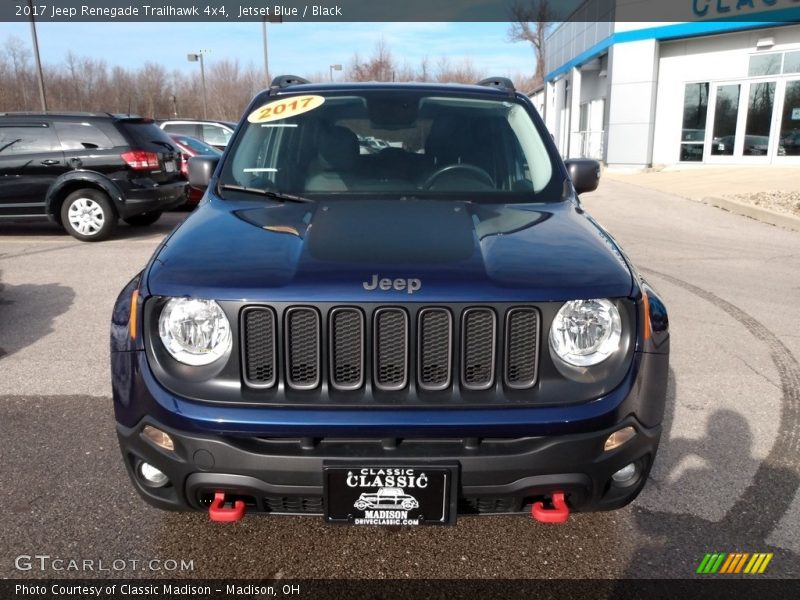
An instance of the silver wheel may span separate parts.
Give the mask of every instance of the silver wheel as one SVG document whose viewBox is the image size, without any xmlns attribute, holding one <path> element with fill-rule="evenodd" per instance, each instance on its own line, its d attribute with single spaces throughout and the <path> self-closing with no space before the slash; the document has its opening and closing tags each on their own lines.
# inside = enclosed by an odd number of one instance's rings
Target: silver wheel
<svg viewBox="0 0 800 600">
<path fill-rule="evenodd" d="M 102 207 L 93 199 L 86 197 L 79 197 L 70 204 L 68 210 L 68 219 L 71 226 L 80 234 L 86 236 L 92 236 L 97 234 L 102 229 L 105 222 L 106 215 Z"/>
</svg>

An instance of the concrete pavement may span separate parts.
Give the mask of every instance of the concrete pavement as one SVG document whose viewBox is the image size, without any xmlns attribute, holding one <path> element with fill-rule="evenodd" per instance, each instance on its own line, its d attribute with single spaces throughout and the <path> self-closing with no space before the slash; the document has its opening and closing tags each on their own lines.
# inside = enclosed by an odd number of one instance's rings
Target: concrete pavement
<svg viewBox="0 0 800 600">
<path fill-rule="evenodd" d="M 603 174 L 603 180 L 616 181 L 696 200 L 716 196 L 726 196 L 771 191 L 800 191 L 800 169 L 796 166 L 730 166 L 720 167 L 686 165 L 665 170 L 637 173 L 628 173 L 606 170 Z"/>
<path fill-rule="evenodd" d="M 129 486 L 116 443 L 109 392 L 108 321 L 115 296 L 182 214 L 168 215 L 152 229 L 135 231 L 122 226 L 112 242 L 83 245 L 45 225 L 3 226 L 0 230 L 0 446 L 4 460 L 0 476 L 0 528 L 5 542 L 0 550 L 0 577 L 53 577 L 54 572 L 17 572 L 13 565 L 17 555 L 41 553 L 68 558 L 164 558 L 193 560 L 195 570 L 168 574 L 185 577 L 691 577 L 705 552 L 775 552 L 767 576 L 800 576 L 800 339 L 796 328 L 797 299 L 800 295 L 800 236 L 672 195 L 606 178 L 596 193 L 585 195 L 584 205 L 616 237 L 645 275 L 662 293 L 670 311 L 672 342 L 670 393 L 662 444 L 648 487 L 632 506 L 612 513 L 576 515 L 564 526 L 543 526 L 523 517 L 462 518 L 456 527 L 407 530 L 328 527 L 316 518 L 249 518 L 230 526 L 209 523 L 205 514 L 167 514 L 146 506 Z M 116 576 L 137 577 L 165 574 L 128 570 Z"/>
</svg>

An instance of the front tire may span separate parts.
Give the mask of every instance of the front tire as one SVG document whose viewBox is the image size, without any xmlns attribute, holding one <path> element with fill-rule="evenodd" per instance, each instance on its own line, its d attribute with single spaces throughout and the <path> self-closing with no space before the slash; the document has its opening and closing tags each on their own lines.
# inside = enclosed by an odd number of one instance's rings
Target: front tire
<svg viewBox="0 0 800 600">
<path fill-rule="evenodd" d="M 154 211 L 150 212 L 146 212 L 123 219 L 129 226 L 139 227 L 148 226 L 153 224 L 158 221 L 162 214 L 162 211 Z"/>
<path fill-rule="evenodd" d="M 67 232 L 78 240 L 92 242 L 106 240 L 117 226 L 117 216 L 109 198 L 105 193 L 94 189 L 82 189 L 71 193 L 65 199 L 61 208 L 61 222 Z"/>
</svg>

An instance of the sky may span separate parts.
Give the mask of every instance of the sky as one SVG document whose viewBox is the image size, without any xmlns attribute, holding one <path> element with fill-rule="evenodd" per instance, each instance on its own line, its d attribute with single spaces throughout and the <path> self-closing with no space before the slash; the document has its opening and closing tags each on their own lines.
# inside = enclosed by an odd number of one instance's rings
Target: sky
<svg viewBox="0 0 800 600">
<path fill-rule="evenodd" d="M 528 43 L 510 43 L 507 37 L 508 23 L 440 22 L 422 23 L 268 23 L 268 45 L 271 74 L 299 74 L 329 73 L 328 65 L 340 63 L 347 66 L 355 52 L 367 58 L 382 37 L 398 63 L 407 62 L 416 68 L 427 55 L 430 68 L 434 68 L 438 59 L 446 56 L 452 65 L 468 57 L 478 71 L 490 75 L 512 75 L 516 73 L 532 73 L 535 67 L 534 54 Z M 147 61 L 159 62 L 169 70 L 178 69 L 188 72 L 198 68 L 197 63 L 188 63 L 185 54 L 205 49 L 210 51 L 205 60 L 208 66 L 216 59 L 238 58 L 242 67 L 251 63 L 259 69 L 263 68 L 261 23 L 74 23 L 38 23 L 37 28 L 42 62 L 51 65 L 61 63 L 70 50 L 79 55 L 105 59 L 108 64 L 135 68 Z M 12 34 L 31 45 L 30 24 L 2 22 L 0 26 L 0 47 Z"/>
</svg>

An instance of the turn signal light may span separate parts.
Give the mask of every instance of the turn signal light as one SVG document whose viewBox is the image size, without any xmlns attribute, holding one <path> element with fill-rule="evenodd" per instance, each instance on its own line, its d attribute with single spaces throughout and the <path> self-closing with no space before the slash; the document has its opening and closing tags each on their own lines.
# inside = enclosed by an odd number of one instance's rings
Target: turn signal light
<svg viewBox="0 0 800 600">
<path fill-rule="evenodd" d="M 175 447 L 172 438 L 166 433 L 150 425 L 146 425 L 142 432 L 143 437 L 145 438 L 156 446 L 169 451 L 174 451 Z"/>
<path fill-rule="evenodd" d="M 650 304 L 649 302 L 649 298 L 646 292 L 642 289 L 643 316 L 644 320 L 644 329 L 643 333 L 645 341 L 649 340 L 651 336 Z"/>
<path fill-rule="evenodd" d="M 618 448 L 631 439 L 636 435 L 635 429 L 631 426 L 627 426 L 611 434 L 607 439 L 604 446 L 604 451 L 609 451 Z"/>
<path fill-rule="evenodd" d="M 131 296 L 129 319 L 129 332 L 131 339 L 136 339 L 137 333 L 138 304 L 139 292 L 138 290 L 134 290 Z"/>
</svg>

